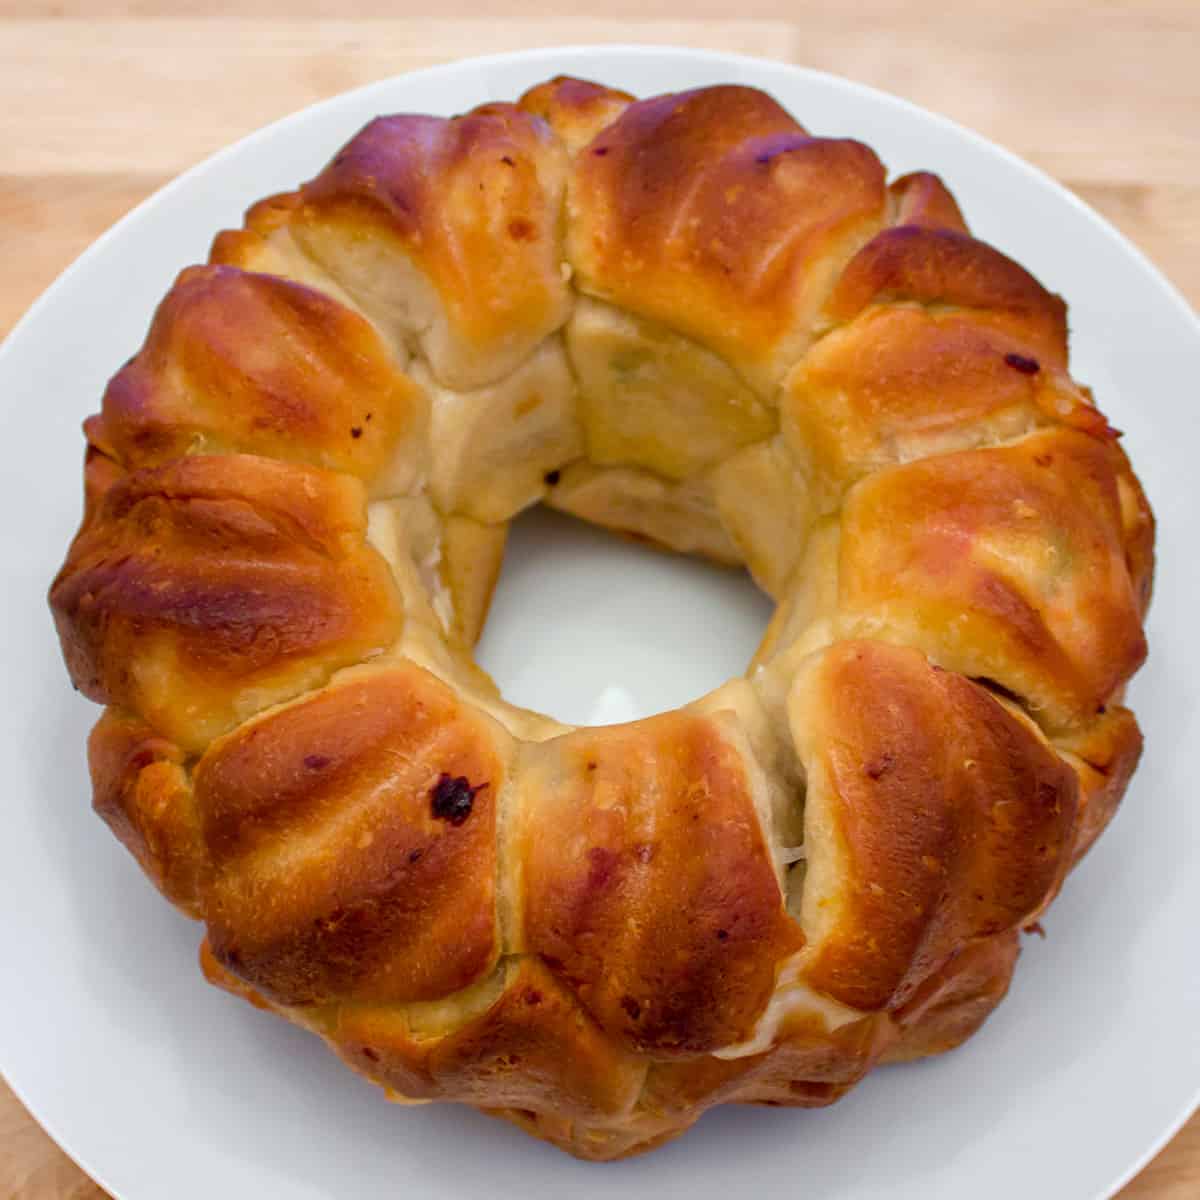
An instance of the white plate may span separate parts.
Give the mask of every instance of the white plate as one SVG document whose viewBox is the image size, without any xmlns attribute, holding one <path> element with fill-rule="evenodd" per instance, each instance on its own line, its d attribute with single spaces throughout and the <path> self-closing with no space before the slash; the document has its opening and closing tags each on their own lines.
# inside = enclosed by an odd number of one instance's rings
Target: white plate
<svg viewBox="0 0 1200 1200">
<path fill-rule="evenodd" d="M 1192 756 L 1200 744 L 1200 643 L 1194 638 L 1199 484 L 1195 462 L 1200 326 L 1176 293 L 1118 234 L 1052 181 L 979 137 L 884 94 L 820 74 L 737 57 L 660 48 L 571 48 L 473 60 L 377 84 L 304 111 L 215 156 L 148 201 L 91 248 L 34 307 L 0 351 L 5 430 L 0 496 L 6 612 L 0 705 L 7 755 L 0 876 L 5 984 L 0 993 L 0 1065 L 12 1086 L 69 1153 L 121 1200 L 469 1197 L 488 1192 L 540 1199 L 803 1192 L 807 1200 L 1007 1200 L 1015 1195 L 1083 1200 L 1109 1195 L 1165 1141 L 1195 1105 L 1200 1077 L 1200 815 Z M 717 1110 L 680 1141 L 646 1158 L 608 1167 L 584 1165 L 462 1107 L 396 1108 L 339 1065 L 315 1040 L 204 985 L 194 965 L 199 931 L 164 905 L 89 809 L 83 746 L 95 709 L 70 694 L 43 595 L 78 520 L 81 419 L 96 407 L 105 380 L 139 344 L 152 309 L 181 266 L 203 258 L 214 230 L 235 224 L 250 201 L 308 178 L 368 118 L 386 111 L 458 112 L 561 71 L 591 76 L 642 94 L 728 80 L 765 87 L 816 132 L 859 137 L 876 147 L 894 173 L 929 166 L 951 181 L 976 232 L 1022 261 L 1071 303 L 1076 376 L 1092 384 L 1141 471 L 1160 521 L 1160 567 L 1149 631 L 1152 656 L 1131 692 L 1149 747 L 1121 814 L 1049 913 L 1046 940 L 1029 939 L 1010 997 L 975 1040 L 940 1061 L 879 1071 L 840 1104 L 817 1113 L 755 1108 Z M 483 655 L 515 697 L 570 718 L 620 719 L 691 698 L 740 668 L 765 619 L 765 606 L 741 586 L 693 564 L 670 562 L 537 516 L 520 522 Z M 675 589 L 684 581 L 698 606 L 682 620 Z"/>
</svg>

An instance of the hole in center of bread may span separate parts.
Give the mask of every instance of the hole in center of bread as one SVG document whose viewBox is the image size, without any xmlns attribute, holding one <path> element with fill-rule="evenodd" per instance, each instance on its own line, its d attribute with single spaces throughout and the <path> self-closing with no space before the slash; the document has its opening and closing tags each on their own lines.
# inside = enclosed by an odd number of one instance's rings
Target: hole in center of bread
<svg viewBox="0 0 1200 1200">
<path fill-rule="evenodd" d="M 645 546 L 540 507 L 521 515 L 512 525 L 499 582 L 476 657 L 510 702 L 546 713 L 571 724 L 602 725 L 634 720 L 688 703 L 745 671 L 769 620 L 773 606 L 746 573 Z"/>
</svg>

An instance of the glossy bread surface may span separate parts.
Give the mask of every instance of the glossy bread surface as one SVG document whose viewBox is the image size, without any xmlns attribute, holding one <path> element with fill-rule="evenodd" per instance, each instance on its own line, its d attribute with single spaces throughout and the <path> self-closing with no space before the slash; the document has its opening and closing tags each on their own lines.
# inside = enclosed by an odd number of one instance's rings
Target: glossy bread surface
<svg viewBox="0 0 1200 1200">
<path fill-rule="evenodd" d="M 731 84 L 641 100 L 588 81 L 560 78 L 453 119 L 403 115 L 372 120 L 312 182 L 257 203 L 163 299 L 140 352 L 113 377 L 87 430 L 84 520 L 50 596 L 74 684 L 106 708 L 88 744 L 96 809 L 164 894 L 207 927 L 200 958 L 208 979 L 308 1029 L 396 1100 L 469 1102 L 586 1158 L 609 1159 L 658 1146 L 716 1103 L 831 1104 L 877 1064 L 950 1050 L 977 1029 L 1008 989 L 1019 941 L 1114 814 L 1142 748 L 1123 688 L 1146 654 L 1142 625 L 1153 579 L 1153 518 L 1117 435 L 1069 370 L 1066 305 L 1017 263 L 973 237 L 948 187 L 924 171 L 895 180 L 865 144 L 813 135 L 765 93 Z M 749 672 L 684 708 L 624 726 L 574 729 L 507 704 L 472 659 L 513 515 L 539 501 L 627 534 L 748 569 L 779 606 Z"/>
</svg>

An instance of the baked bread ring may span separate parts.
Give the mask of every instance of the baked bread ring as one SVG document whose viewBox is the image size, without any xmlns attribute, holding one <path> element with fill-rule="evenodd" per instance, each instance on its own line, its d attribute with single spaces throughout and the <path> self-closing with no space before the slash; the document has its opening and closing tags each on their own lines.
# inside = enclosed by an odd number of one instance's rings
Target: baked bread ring
<svg viewBox="0 0 1200 1200">
<path fill-rule="evenodd" d="M 85 518 L 49 595 L 74 685 L 106 708 L 88 743 L 95 807 L 171 902 L 207 925 L 200 960 L 208 979 L 319 1034 L 345 1061 L 401 1101 L 460 1100 L 501 1116 L 583 1158 L 607 1159 L 651 1149 L 724 1101 L 820 1106 L 840 1097 L 876 1063 L 940 1053 L 968 1038 L 1007 991 L 1021 929 L 1033 924 L 1116 809 L 1142 746 L 1122 689 L 1142 661 L 1153 560 L 1153 516 L 1113 430 L 1069 372 L 1065 305 L 1012 260 L 972 237 L 948 189 L 924 172 L 893 181 L 865 144 L 811 135 L 762 91 L 728 85 L 640 100 L 590 82 L 560 78 L 454 119 L 396 115 L 371 121 L 310 184 L 258 204 L 163 299 L 141 351 L 114 376 L 87 430 Z M 472 659 L 513 515 L 538 501 L 616 530 L 748 569 L 778 607 L 749 673 L 682 709 L 614 728 L 572 728 L 507 704 Z"/>
</svg>

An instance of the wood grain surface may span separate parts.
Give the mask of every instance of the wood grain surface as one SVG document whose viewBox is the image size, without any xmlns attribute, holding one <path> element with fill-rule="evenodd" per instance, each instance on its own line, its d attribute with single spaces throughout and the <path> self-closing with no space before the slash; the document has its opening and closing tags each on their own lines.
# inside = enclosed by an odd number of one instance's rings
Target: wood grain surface
<svg viewBox="0 0 1200 1200">
<path fill-rule="evenodd" d="M 1009 0 L 961 0 L 950 6 L 903 0 L 862 0 L 838 6 L 791 0 L 606 0 L 603 19 L 566 15 L 559 0 L 442 0 L 435 6 L 394 0 L 0 0 L 0 337 L 85 246 L 144 197 L 206 155 L 277 117 L 364 82 L 469 55 L 554 44 L 629 41 L 669 43 L 734 51 L 825 69 L 885 89 L 964 123 L 1048 171 L 1112 221 L 1164 271 L 1194 307 L 1200 298 L 1200 0 Z M 103 1200 L 104 1194 L 62 1154 L 0 1082 L 0 1200 Z M 1121 1200 L 1196 1200 L 1200 1195 L 1200 1122 L 1197 1116 L 1121 1195 Z"/>
</svg>

